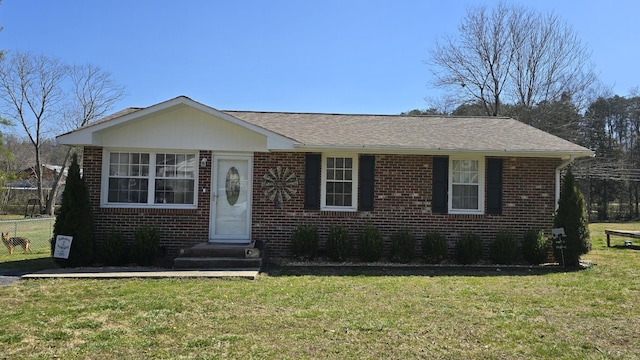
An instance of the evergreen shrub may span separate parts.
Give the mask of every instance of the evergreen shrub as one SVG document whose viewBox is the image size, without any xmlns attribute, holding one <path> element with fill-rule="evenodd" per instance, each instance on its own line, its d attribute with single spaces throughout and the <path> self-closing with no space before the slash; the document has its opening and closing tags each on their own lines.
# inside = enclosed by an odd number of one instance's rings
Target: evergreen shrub
<svg viewBox="0 0 640 360">
<path fill-rule="evenodd" d="M 56 239 L 58 235 L 72 236 L 72 240 L 69 255 L 67 259 L 55 258 L 55 262 L 62 267 L 75 267 L 88 266 L 93 264 L 95 251 L 94 222 L 90 200 L 88 187 L 80 175 L 80 168 L 76 154 L 74 154 L 68 172 L 65 189 L 62 195 L 62 202 L 55 221 L 53 232 L 53 237 L 51 242 L 52 250 L 52 255 L 56 244 Z"/>
<path fill-rule="evenodd" d="M 291 243 L 291 250 L 294 256 L 298 257 L 298 258 L 311 260 L 317 257 L 318 250 L 319 238 L 317 226 L 313 224 L 298 224 L 293 233 Z"/>
<path fill-rule="evenodd" d="M 464 233 L 461 238 L 456 247 L 457 251 L 458 259 L 461 264 L 473 264 L 478 262 L 482 259 L 483 255 L 483 243 L 479 235 L 471 232 L 467 233 Z"/>
<path fill-rule="evenodd" d="M 569 168 L 563 179 L 558 207 L 554 220 L 554 228 L 564 228 L 566 236 L 563 238 L 565 247 L 562 251 L 553 243 L 555 260 L 565 266 L 570 266 L 575 267 L 579 266 L 580 256 L 587 253 L 591 250 L 591 246 L 588 225 L 588 217 L 583 196 L 575 184 L 575 180 L 570 168 Z"/>
<path fill-rule="evenodd" d="M 513 233 L 509 230 L 499 230 L 494 241 L 491 245 L 491 259 L 495 264 L 510 265 L 516 262 L 520 254 L 518 243 Z"/>
<path fill-rule="evenodd" d="M 330 227 L 329 234 L 327 239 L 326 246 L 327 255 L 331 260 L 336 261 L 343 261 L 350 255 L 353 245 L 351 236 L 347 228 L 343 226 L 334 225 Z"/>
<path fill-rule="evenodd" d="M 412 259 L 414 255 L 416 243 L 416 238 L 409 229 L 405 229 L 394 233 L 391 237 L 392 242 L 391 255 L 391 260 L 395 262 L 405 263 L 409 263 Z"/>
<path fill-rule="evenodd" d="M 131 249 L 131 260 L 137 264 L 143 266 L 147 266 L 154 265 L 158 256 L 160 240 L 160 231 L 156 228 L 147 226 L 139 228 L 134 231 L 134 240 Z"/>
<path fill-rule="evenodd" d="M 107 266 L 120 266 L 126 263 L 129 249 L 126 243 L 125 236 L 121 233 L 114 229 L 107 234 L 105 240 L 102 244 L 99 252 L 102 263 Z"/>
<path fill-rule="evenodd" d="M 358 247 L 360 259 L 367 262 L 372 262 L 379 261 L 383 255 L 384 247 L 384 240 L 378 228 L 372 225 L 367 225 L 358 236 Z"/>
<path fill-rule="evenodd" d="M 548 238 L 547 238 L 542 230 L 528 230 L 523 234 L 522 251 L 523 257 L 529 264 L 536 265 L 546 262 L 547 260 L 550 243 Z"/>
<path fill-rule="evenodd" d="M 422 248 L 425 259 L 428 263 L 436 264 L 441 262 L 447 254 L 448 248 L 445 235 L 439 232 L 428 232 L 423 236 Z"/>
</svg>

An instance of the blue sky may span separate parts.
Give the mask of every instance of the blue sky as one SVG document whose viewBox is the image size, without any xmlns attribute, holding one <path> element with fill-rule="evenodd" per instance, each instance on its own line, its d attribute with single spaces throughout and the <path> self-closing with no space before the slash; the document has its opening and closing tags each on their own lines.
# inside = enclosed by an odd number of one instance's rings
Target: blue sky
<svg viewBox="0 0 640 360">
<path fill-rule="evenodd" d="M 417 108 L 427 108 L 426 97 L 439 97 L 440 91 L 430 86 L 431 72 L 425 63 L 437 37 L 447 34 L 455 34 L 468 6 L 496 3 L 492 1 L 424 0 L 367 0 L 278 1 L 222 0 L 3 0 L 0 4 L 0 49 L 28 51 L 58 58 L 70 64 L 91 63 L 111 72 L 117 82 L 126 87 L 127 95 L 113 111 L 132 106 L 149 106 L 183 94 L 217 109 L 310 112 L 395 114 Z M 522 4 L 541 11 L 552 11 L 568 22 L 590 50 L 601 81 L 617 95 L 627 95 L 632 88 L 639 86 L 638 63 L 640 56 L 640 2 L 635 0 L 621 1 L 583 0 L 577 1 L 539 0 Z"/>
</svg>

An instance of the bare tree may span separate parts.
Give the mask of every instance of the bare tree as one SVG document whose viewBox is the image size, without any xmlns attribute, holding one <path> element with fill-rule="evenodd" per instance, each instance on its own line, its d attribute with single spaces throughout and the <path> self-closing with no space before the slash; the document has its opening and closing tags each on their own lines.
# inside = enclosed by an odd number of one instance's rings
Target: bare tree
<svg viewBox="0 0 640 360">
<path fill-rule="evenodd" d="M 14 53 L 7 59 L 3 61 L 0 70 L 0 97 L 8 119 L 22 128 L 33 146 L 35 158 L 34 172 L 36 177 L 38 196 L 43 204 L 47 201 L 42 185 L 42 163 L 40 147 L 44 132 L 51 129 L 55 119 L 60 112 L 60 106 L 64 98 L 63 85 L 67 71 L 67 67 L 57 60 L 43 56 L 34 56 L 29 53 Z"/>
<path fill-rule="evenodd" d="M 35 158 L 34 169 L 38 186 L 38 195 L 48 214 L 52 214 L 58 189 L 69 156 L 70 148 L 66 155 L 48 196 L 44 193 L 42 174 L 42 159 L 41 148 L 44 141 L 50 139 L 55 134 L 81 126 L 103 115 L 124 95 L 123 88 L 113 82 L 111 75 L 92 65 L 78 66 L 69 66 L 54 58 L 43 56 L 37 56 L 27 52 L 8 53 L 7 58 L 0 63 L 0 105 L 11 122 L 20 126 L 32 144 Z"/>
<path fill-rule="evenodd" d="M 104 116 L 112 109 L 116 102 L 124 96 L 124 88 L 116 84 L 110 73 L 104 71 L 92 64 L 69 67 L 69 76 L 72 86 L 71 94 L 73 97 L 64 109 L 65 110 L 63 118 L 66 124 L 66 129 L 74 129 L 86 125 L 91 122 Z M 72 148 L 68 147 L 61 165 L 61 171 L 58 172 L 52 184 L 51 195 L 46 204 L 47 213 L 52 214 L 55 206 L 55 200 L 60 183 L 65 171 L 66 165 L 71 156 Z"/>
<path fill-rule="evenodd" d="M 452 90 L 451 94 L 461 103 L 481 103 L 487 115 L 498 116 L 501 112 L 501 103 L 507 103 L 521 106 L 526 110 L 540 103 L 559 101 L 564 97 L 575 101 L 597 80 L 585 46 L 581 43 L 571 28 L 554 14 L 544 14 L 519 6 L 500 3 L 492 10 L 485 7 L 469 8 L 461 23 L 458 37 L 446 37 L 439 41 L 431 51 L 429 64 L 433 65 L 434 85 Z"/>
</svg>

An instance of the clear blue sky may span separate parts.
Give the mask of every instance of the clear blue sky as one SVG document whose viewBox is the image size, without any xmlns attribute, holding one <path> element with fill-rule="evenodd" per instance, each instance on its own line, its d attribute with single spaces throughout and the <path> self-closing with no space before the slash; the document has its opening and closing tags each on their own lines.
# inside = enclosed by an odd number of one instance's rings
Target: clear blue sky
<svg viewBox="0 0 640 360">
<path fill-rule="evenodd" d="M 312 112 L 395 114 L 417 108 L 427 108 L 425 97 L 438 97 L 440 92 L 430 87 L 431 75 L 426 60 L 436 38 L 445 34 L 455 34 L 467 7 L 494 3 L 494 1 L 452 0 L 321 0 L 264 1 L 254 0 L 3 0 L 0 4 L 0 49 L 29 51 L 58 58 L 70 64 L 92 63 L 112 73 L 116 81 L 126 87 L 127 95 L 113 111 L 132 106 L 149 106 L 183 94 L 218 109 Z M 601 81 L 619 95 L 627 95 L 630 89 L 640 85 L 638 74 L 640 54 L 640 1 L 592 0 L 538 0 L 522 4 L 543 11 L 553 11 L 569 23 L 590 50 Z"/>
</svg>

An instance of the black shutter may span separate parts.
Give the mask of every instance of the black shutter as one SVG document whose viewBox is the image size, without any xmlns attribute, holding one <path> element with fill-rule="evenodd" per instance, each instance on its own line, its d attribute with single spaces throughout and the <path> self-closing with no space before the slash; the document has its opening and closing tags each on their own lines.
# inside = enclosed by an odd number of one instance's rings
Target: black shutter
<svg viewBox="0 0 640 360">
<path fill-rule="evenodd" d="M 316 210 L 320 210 L 320 194 L 321 172 L 321 163 L 322 159 L 320 154 L 306 154 L 305 161 L 305 170 L 304 201 L 304 209 Z"/>
<path fill-rule="evenodd" d="M 502 196 L 503 182 L 502 178 L 503 168 L 503 159 L 491 158 L 487 160 L 487 191 L 486 210 L 487 214 L 495 214 L 500 215 L 502 212 Z"/>
<path fill-rule="evenodd" d="M 449 161 L 448 157 L 434 157 L 433 160 L 432 189 L 432 213 L 439 213 L 444 214 L 448 213 L 448 169 Z"/>
<path fill-rule="evenodd" d="M 358 210 L 363 211 L 372 211 L 374 208 L 374 194 L 375 172 L 375 156 L 371 155 L 361 155 L 359 159 L 359 181 Z"/>
</svg>

